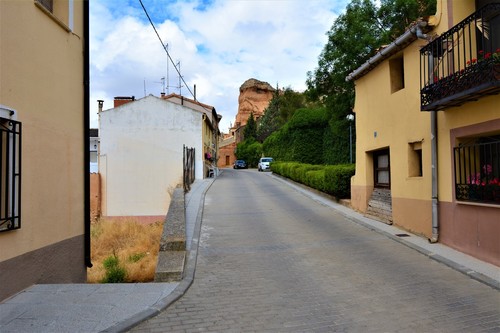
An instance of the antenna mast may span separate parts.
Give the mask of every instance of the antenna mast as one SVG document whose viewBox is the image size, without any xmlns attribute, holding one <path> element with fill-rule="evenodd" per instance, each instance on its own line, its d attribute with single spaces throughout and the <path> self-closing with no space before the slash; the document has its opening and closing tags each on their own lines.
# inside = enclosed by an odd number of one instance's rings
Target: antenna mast
<svg viewBox="0 0 500 333">
<path fill-rule="evenodd" d="M 166 84 L 167 96 L 169 93 L 169 67 L 168 50 L 168 45 L 169 47 L 168 42 L 165 47 L 165 48 L 167 52 L 167 69 L 166 80 Z"/>
<path fill-rule="evenodd" d="M 181 64 L 179 59 L 177 62 L 178 71 L 179 75 L 178 80 L 179 78 L 179 85 L 178 87 L 179 91 L 179 95 L 182 95 L 181 88 L 182 88 L 181 79 L 182 81 L 181 70 Z"/>
</svg>

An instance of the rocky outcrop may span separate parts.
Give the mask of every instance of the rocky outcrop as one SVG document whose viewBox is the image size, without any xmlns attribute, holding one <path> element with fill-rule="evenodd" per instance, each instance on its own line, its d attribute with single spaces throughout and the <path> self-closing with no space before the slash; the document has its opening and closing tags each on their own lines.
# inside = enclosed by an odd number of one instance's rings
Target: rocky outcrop
<svg viewBox="0 0 500 333">
<path fill-rule="evenodd" d="M 269 83 L 257 80 L 252 78 L 244 82 L 240 87 L 239 103 L 238 112 L 236 116 L 235 127 L 237 128 L 246 124 L 249 117 L 252 112 L 256 120 L 262 116 L 269 103 L 273 96 L 275 90 Z"/>
<path fill-rule="evenodd" d="M 238 112 L 236 116 L 235 122 L 232 126 L 228 135 L 231 139 L 226 138 L 221 142 L 219 144 L 219 149 L 217 166 L 222 168 L 223 167 L 231 166 L 236 159 L 235 152 L 237 145 L 242 139 L 243 130 L 252 111 L 256 121 L 263 115 L 265 110 L 268 106 L 274 94 L 275 90 L 269 83 L 257 80 L 252 78 L 244 82 L 240 87 L 239 103 Z"/>
</svg>

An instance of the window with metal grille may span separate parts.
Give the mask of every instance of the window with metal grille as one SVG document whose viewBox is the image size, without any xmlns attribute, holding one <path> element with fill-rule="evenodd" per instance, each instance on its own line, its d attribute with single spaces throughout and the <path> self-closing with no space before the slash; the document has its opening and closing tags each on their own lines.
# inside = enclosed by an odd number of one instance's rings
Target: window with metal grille
<svg viewBox="0 0 500 333">
<path fill-rule="evenodd" d="M 462 201 L 466 201 L 491 204 L 500 204 L 500 135 L 495 136 L 476 138 L 463 143 L 454 148 L 455 178 L 455 185 L 456 199 Z"/>
<path fill-rule="evenodd" d="M 21 222 L 20 211 L 21 205 L 20 200 L 21 196 L 21 131 L 22 127 L 20 122 L 15 121 L 8 119 L 0 118 L 0 232 L 21 228 Z"/>
</svg>

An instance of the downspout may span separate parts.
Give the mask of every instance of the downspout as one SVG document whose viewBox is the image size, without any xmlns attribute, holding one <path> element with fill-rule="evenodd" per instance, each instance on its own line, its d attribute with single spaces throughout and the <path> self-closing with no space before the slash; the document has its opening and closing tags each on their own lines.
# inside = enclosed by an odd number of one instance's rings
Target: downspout
<svg viewBox="0 0 500 333">
<path fill-rule="evenodd" d="M 89 41 L 89 0 L 83 0 L 83 22 L 84 26 L 83 32 L 84 46 L 83 82 L 84 88 L 83 114 L 84 152 L 84 256 L 85 266 L 89 268 L 93 267 L 91 260 L 91 249 L 90 226 L 91 219 L 90 212 L 90 141 L 90 90 L 90 64 Z"/>
<path fill-rule="evenodd" d="M 439 234 L 438 204 L 438 185 L 437 162 L 437 111 L 431 111 L 431 166 L 432 188 L 432 235 L 428 242 L 433 243 L 438 242 Z"/>
<path fill-rule="evenodd" d="M 432 234 L 430 239 L 429 237 L 429 243 L 434 243 L 438 242 L 439 234 L 439 228 L 438 205 L 438 184 L 437 161 L 437 111 L 430 111 L 431 121 L 431 169 L 432 189 L 431 193 L 432 205 Z M 433 80 L 434 59 L 432 54 L 429 54 L 429 63 L 430 79 Z"/>
</svg>

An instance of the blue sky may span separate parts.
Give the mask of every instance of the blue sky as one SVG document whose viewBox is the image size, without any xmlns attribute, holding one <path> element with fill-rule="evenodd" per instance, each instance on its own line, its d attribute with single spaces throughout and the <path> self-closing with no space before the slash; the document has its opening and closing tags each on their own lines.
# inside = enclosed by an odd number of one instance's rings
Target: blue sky
<svg viewBox="0 0 500 333">
<path fill-rule="evenodd" d="M 168 48 L 174 63 L 180 62 L 180 71 L 191 92 L 196 83 L 197 99 L 202 102 L 214 106 L 223 117 L 220 128 L 222 132 L 227 132 L 237 113 L 239 88 L 247 79 L 253 78 L 301 91 L 305 89 L 306 73 L 316 68 L 318 57 L 327 41 L 326 33 L 331 27 L 335 19 L 346 7 L 348 0 L 226 0 L 196 1 L 142 0 L 161 38 Z M 104 109 L 112 108 L 114 96 L 134 96 L 138 99 L 150 94 L 159 96 L 163 89 L 162 78 L 165 82 L 165 93 L 179 93 L 192 98 L 186 87 L 178 88 L 178 75 L 166 55 L 138 0 L 94 0 L 90 2 L 91 64 L 91 126 L 97 126 L 97 99 L 104 99 Z"/>
</svg>

